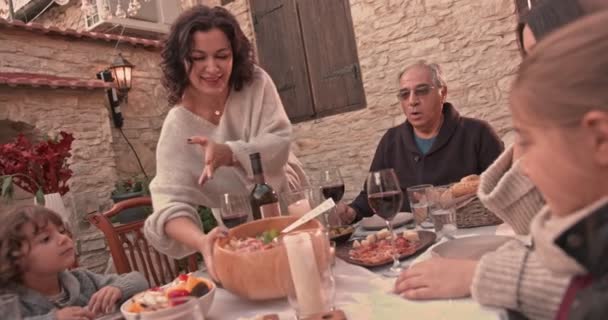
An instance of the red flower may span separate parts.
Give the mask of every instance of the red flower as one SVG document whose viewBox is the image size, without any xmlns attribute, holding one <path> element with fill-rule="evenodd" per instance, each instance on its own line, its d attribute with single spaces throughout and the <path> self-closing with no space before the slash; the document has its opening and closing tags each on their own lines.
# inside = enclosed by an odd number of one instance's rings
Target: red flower
<svg viewBox="0 0 608 320">
<path fill-rule="evenodd" d="M 26 137 L 21 134 L 16 138 L 14 142 L 0 145 L 0 176 L 12 176 L 14 183 L 23 189 L 34 194 L 39 190 L 46 194 L 59 192 L 62 196 L 70 190 L 66 182 L 72 177 L 72 172 L 69 168 L 67 161 L 71 155 L 70 151 L 74 138 L 72 134 L 61 131 L 56 139 L 48 139 L 37 144 L 33 145 Z"/>
</svg>

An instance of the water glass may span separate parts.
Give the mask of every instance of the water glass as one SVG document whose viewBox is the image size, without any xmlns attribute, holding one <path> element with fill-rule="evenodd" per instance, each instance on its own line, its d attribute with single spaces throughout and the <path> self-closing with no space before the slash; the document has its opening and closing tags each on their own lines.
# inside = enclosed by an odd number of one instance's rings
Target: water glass
<svg viewBox="0 0 608 320">
<path fill-rule="evenodd" d="M 331 267 L 332 262 L 328 232 L 321 229 L 315 229 L 289 233 L 280 238 L 281 246 L 286 252 L 289 268 L 287 276 L 287 297 L 291 306 L 295 311 L 297 319 L 302 319 L 318 313 L 328 312 L 334 309 L 335 289 L 335 282 Z"/>
<path fill-rule="evenodd" d="M 418 225 L 422 228 L 429 229 L 434 227 L 433 223 L 432 218 L 429 214 L 429 201 L 427 195 L 427 191 L 431 190 L 433 186 L 429 184 L 425 184 L 423 185 L 419 185 L 407 188 L 407 193 L 410 204 L 410 207 L 414 216 L 414 219 Z"/>
<path fill-rule="evenodd" d="M 434 224 L 435 231 L 439 237 L 445 237 L 449 239 L 453 233 L 457 230 L 456 215 L 456 210 L 451 198 L 451 194 L 447 194 L 448 197 L 443 196 L 449 188 L 447 187 L 434 187 L 426 191 L 429 204 L 429 211 Z"/>
<path fill-rule="evenodd" d="M 248 195 L 227 194 L 223 194 L 220 206 L 220 214 L 223 222 L 226 227 L 231 228 L 235 227 L 249 220 L 249 216 L 251 215 L 251 210 L 250 203 Z"/>
<path fill-rule="evenodd" d="M 3 319 L 10 319 L 21 320 L 22 318 L 20 310 L 19 300 L 17 295 L 11 294 L 4 294 L 0 296 L 0 313 Z"/>
</svg>

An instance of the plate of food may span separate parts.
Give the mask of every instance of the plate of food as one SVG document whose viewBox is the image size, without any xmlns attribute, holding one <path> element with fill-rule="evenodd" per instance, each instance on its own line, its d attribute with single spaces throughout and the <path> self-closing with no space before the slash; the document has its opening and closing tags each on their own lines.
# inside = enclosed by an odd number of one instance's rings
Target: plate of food
<svg viewBox="0 0 608 320">
<path fill-rule="evenodd" d="M 381 230 L 386 228 L 386 224 L 385 220 L 377 215 L 371 216 L 373 217 L 363 218 L 360 224 L 362 228 L 369 230 Z M 413 220 L 413 214 L 408 212 L 399 212 L 394 218 L 392 222 L 393 227 L 397 228 L 408 223 Z"/>
<path fill-rule="evenodd" d="M 329 233 L 330 240 L 335 242 L 338 244 L 343 243 L 349 240 L 355 230 L 353 226 L 347 225 L 343 225 L 345 226 L 338 226 L 330 228 Z"/>
<path fill-rule="evenodd" d="M 494 251 L 508 241 L 514 239 L 506 236 L 486 235 L 481 235 L 477 236 L 464 237 L 448 241 L 440 244 L 431 249 L 431 254 L 437 256 L 446 258 L 463 259 L 473 259 L 478 260 L 486 253 Z"/>
<path fill-rule="evenodd" d="M 391 264 L 393 260 L 392 255 L 395 250 L 398 254 L 400 259 L 406 258 L 426 249 L 434 243 L 436 239 L 435 233 L 430 231 L 420 231 L 408 230 L 396 234 L 395 246 L 393 246 L 390 232 L 385 228 L 375 233 L 367 235 L 365 239 L 350 241 L 344 245 L 336 247 L 336 256 L 344 260 L 349 263 L 367 267 L 376 267 Z"/>
<path fill-rule="evenodd" d="M 128 320 L 141 318 L 141 314 L 145 313 L 146 315 L 161 319 L 162 317 L 170 315 L 176 311 L 176 308 L 180 308 L 180 305 L 174 305 L 171 300 L 174 298 L 189 296 L 198 298 L 203 315 L 206 316 L 210 309 L 212 304 L 215 292 L 216 286 L 212 281 L 205 278 L 195 276 L 191 274 L 182 274 L 170 283 L 160 287 L 155 287 L 139 293 L 130 298 L 122 304 L 120 310 L 123 316 Z"/>
</svg>

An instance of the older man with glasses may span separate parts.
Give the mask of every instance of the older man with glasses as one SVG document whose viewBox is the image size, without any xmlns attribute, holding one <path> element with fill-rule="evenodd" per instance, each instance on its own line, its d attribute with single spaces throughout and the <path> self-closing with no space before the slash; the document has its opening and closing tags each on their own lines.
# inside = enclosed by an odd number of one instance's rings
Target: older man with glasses
<svg viewBox="0 0 608 320">
<path fill-rule="evenodd" d="M 454 106 L 446 101 L 448 89 L 440 68 L 437 64 L 420 61 L 404 69 L 399 76 L 400 89 L 397 95 L 401 103 L 401 107 L 407 119 L 404 123 L 388 130 L 379 143 L 371 165 L 370 172 L 393 167 L 403 189 L 416 185 L 425 184 L 442 185 L 458 181 L 465 176 L 482 173 L 498 156 L 504 149 L 503 143 L 488 123 L 484 121 L 460 116 Z M 350 205 L 340 204 L 337 211 L 342 223 L 346 224 L 374 214 L 368 204 L 366 191 L 364 189 Z M 409 201 L 403 201 L 402 211 L 410 211 Z"/>
</svg>

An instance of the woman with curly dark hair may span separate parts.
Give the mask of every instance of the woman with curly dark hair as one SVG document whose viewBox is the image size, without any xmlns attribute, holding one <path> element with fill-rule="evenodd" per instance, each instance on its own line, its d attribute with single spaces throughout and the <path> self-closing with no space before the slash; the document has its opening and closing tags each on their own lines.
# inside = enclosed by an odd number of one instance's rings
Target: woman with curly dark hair
<svg viewBox="0 0 608 320">
<path fill-rule="evenodd" d="M 168 102 L 173 105 L 164 122 L 157 148 L 157 173 L 150 187 L 155 212 L 147 219 L 144 230 L 149 241 L 161 252 L 179 258 L 197 251 L 201 252 L 212 276 L 214 272 L 211 260 L 211 248 L 215 239 L 225 234 L 225 228 L 219 227 L 204 235 L 196 209 L 198 205 L 219 209 L 222 194 L 247 194 L 253 184 L 249 155 L 257 152 L 261 153 L 266 180 L 278 192 L 297 187 L 306 179 L 297 161 L 290 152 L 291 126 L 275 86 L 268 74 L 254 63 L 251 44 L 242 31 L 235 17 L 224 8 L 198 5 L 182 13 L 173 25 L 162 52 L 163 84 L 168 92 Z"/>
</svg>

